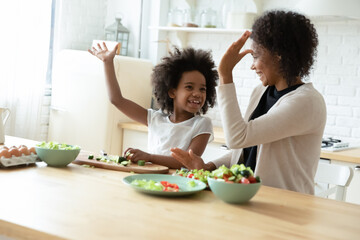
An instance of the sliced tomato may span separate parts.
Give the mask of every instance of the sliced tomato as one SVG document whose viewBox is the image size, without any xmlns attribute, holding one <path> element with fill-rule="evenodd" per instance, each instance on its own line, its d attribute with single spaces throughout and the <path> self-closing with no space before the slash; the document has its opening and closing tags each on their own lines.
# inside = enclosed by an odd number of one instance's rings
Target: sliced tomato
<svg viewBox="0 0 360 240">
<path fill-rule="evenodd" d="M 244 184 L 249 184 L 250 182 L 247 178 L 243 177 L 242 179 L 241 177 L 241 183 Z"/>
<path fill-rule="evenodd" d="M 170 184 L 166 181 L 162 181 L 160 182 L 164 187 L 168 187 L 168 184 Z"/>
<path fill-rule="evenodd" d="M 255 177 L 253 176 L 249 176 L 248 179 L 250 183 L 256 183 L 257 181 Z"/>
<path fill-rule="evenodd" d="M 228 178 L 232 176 L 232 174 L 223 174 L 223 178 L 226 179 L 224 178 Z"/>
<path fill-rule="evenodd" d="M 192 174 L 190 174 L 186 177 L 191 178 L 195 175 L 191 173 Z"/>
<path fill-rule="evenodd" d="M 171 183 L 167 181 L 161 181 L 160 183 L 165 187 L 178 188 L 178 185 L 174 183 Z"/>
<path fill-rule="evenodd" d="M 170 182 L 168 186 L 174 189 L 179 189 L 178 185 L 174 183 L 173 184 L 171 183 Z"/>
</svg>

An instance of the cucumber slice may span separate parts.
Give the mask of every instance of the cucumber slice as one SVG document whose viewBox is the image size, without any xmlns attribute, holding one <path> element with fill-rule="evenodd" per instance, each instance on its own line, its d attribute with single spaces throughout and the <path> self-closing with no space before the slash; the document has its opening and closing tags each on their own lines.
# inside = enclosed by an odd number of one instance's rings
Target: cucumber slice
<svg viewBox="0 0 360 240">
<path fill-rule="evenodd" d="M 129 161 L 122 161 L 120 164 L 124 166 L 127 166 L 129 163 Z"/>
</svg>

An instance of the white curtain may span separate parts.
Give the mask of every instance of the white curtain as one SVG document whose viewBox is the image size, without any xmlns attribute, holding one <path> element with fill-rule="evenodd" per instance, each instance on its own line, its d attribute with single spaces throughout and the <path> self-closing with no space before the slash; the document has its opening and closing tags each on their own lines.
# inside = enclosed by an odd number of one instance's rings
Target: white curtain
<svg viewBox="0 0 360 240">
<path fill-rule="evenodd" d="M 10 0 L 6 1 L 2 1 L 0 9 L 0 97 L 0 107 L 6 107 L 11 110 L 11 114 L 5 126 L 5 134 L 9 135 L 37 140 L 41 140 L 41 117 L 44 113 L 42 107 L 46 82 L 46 75 L 48 64 L 51 24 L 51 6 L 52 0 Z"/>
</svg>

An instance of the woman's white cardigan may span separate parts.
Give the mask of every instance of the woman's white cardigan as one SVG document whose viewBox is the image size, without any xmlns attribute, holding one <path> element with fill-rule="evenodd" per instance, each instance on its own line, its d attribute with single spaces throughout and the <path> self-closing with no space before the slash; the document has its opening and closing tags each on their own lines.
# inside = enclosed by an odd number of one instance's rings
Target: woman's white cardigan
<svg viewBox="0 0 360 240">
<path fill-rule="evenodd" d="M 250 98 L 249 105 L 243 118 L 237 100 L 234 82 L 230 84 L 224 84 L 217 87 L 217 97 L 227 146 L 232 149 L 231 153 L 213 161 L 217 168 L 223 164 L 230 166 L 238 162 L 243 148 L 257 145 L 257 163 L 255 171 L 255 175 L 260 177 L 264 185 L 310 194 L 314 194 L 314 178 L 317 168 L 320 155 L 322 138 L 326 120 L 326 106 L 322 95 L 313 87 L 312 83 L 306 83 L 280 98 L 275 104 L 266 114 L 248 122 L 249 116 L 257 106 L 266 88 L 261 85 L 255 88 Z"/>
</svg>

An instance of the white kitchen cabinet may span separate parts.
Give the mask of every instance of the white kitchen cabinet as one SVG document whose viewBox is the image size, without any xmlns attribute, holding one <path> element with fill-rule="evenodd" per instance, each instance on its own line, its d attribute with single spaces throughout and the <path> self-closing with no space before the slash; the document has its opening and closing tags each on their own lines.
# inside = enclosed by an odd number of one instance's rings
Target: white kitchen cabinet
<svg viewBox="0 0 360 240">
<path fill-rule="evenodd" d="M 123 129 L 123 141 L 122 152 L 123 154 L 125 150 L 129 148 L 134 148 L 139 149 L 146 152 L 147 150 L 147 136 L 148 136 L 147 132 L 140 131 L 129 129 Z"/>
<path fill-rule="evenodd" d="M 341 161 L 331 160 L 331 164 L 337 164 L 339 165 L 348 166 L 352 168 L 354 174 L 351 182 L 348 188 L 347 187 L 346 198 L 346 202 L 354 203 L 356 204 L 360 204 L 360 164 L 353 163 Z"/>
</svg>

